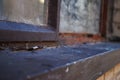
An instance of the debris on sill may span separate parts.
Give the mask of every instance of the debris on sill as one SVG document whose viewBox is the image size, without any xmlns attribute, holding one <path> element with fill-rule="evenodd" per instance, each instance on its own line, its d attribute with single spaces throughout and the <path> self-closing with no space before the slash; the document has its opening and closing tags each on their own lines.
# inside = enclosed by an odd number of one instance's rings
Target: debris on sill
<svg viewBox="0 0 120 80">
<path fill-rule="evenodd" d="M 41 42 L 0 42 L 0 50 L 7 50 L 7 49 L 14 52 L 25 51 L 33 51 L 45 49 L 50 49 L 51 47 L 51 49 L 56 47 L 59 46 L 58 42 L 56 41 L 45 41 Z"/>
<path fill-rule="evenodd" d="M 73 47 L 79 45 L 88 45 L 86 44 L 93 45 L 98 43 L 102 43 L 100 42 L 85 42 L 81 43 L 70 45 L 69 44 L 65 45 L 66 44 L 60 45 L 60 44 L 56 46 L 42 46 L 44 45 L 40 46 L 41 45 L 37 46 L 39 45 L 33 46 L 27 46 L 29 45 L 21 46 L 8 47 L 4 47 L 0 46 L 0 50 L 4 50 L 8 49 L 14 52 L 15 50 L 15 52 L 18 51 L 16 52 L 21 51 L 33 51 L 45 49 L 52 50 L 50 49 L 55 49 L 61 47 L 65 47 L 63 48 L 68 47 Z"/>
<path fill-rule="evenodd" d="M 80 33 L 60 33 L 59 37 L 60 41 L 59 40 L 60 44 L 67 45 L 81 44 L 85 43 L 83 44 L 90 43 L 92 42 L 93 43 L 104 41 L 107 41 L 99 34 L 92 34 L 82 33 L 84 34 Z"/>
<path fill-rule="evenodd" d="M 45 45 L 47 46 L 42 45 L 40 46 L 41 45 L 31 46 L 26 45 L 24 46 L 0 46 L 0 50 L 4 50 L 9 49 L 9 50 L 14 52 L 15 50 L 15 52 L 18 51 L 16 52 L 21 51 L 33 51 L 45 49 L 54 49 L 60 47 L 58 46 L 49 46 Z"/>
<path fill-rule="evenodd" d="M 14 47 L 10 49 L 13 51 L 23 51 L 21 50 L 26 51 L 31 51 L 43 49 L 43 46 L 35 46 L 31 47 Z"/>
<path fill-rule="evenodd" d="M 5 50 L 5 48 L 4 47 L 0 47 L 0 50 Z"/>
<path fill-rule="evenodd" d="M 41 49 L 43 49 L 43 47 L 41 46 L 36 46 L 29 48 L 26 50 L 31 51 Z"/>
</svg>

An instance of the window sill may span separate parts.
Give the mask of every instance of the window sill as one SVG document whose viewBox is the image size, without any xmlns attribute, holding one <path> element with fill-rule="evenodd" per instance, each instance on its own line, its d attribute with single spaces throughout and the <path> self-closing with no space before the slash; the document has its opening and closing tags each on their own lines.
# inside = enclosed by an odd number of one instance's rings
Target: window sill
<svg viewBox="0 0 120 80">
<path fill-rule="evenodd" d="M 8 42 L 12 41 L 56 41 L 57 39 L 57 32 L 51 28 L 38 26 L 31 25 L 22 23 L 18 23 L 5 21 L 0 21 L 0 34 L 1 38 L 0 36 L 0 41 L 5 41 L 3 42 L 8 41 Z"/>
<path fill-rule="evenodd" d="M 77 45 L 73 47 L 71 46 L 67 46 L 56 48 L 50 48 L 44 49 L 40 51 L 29 52 L 25 51 L 15 52 L 9 51 L 11 50 L 0 51 L 0 56 L 0 79 L 10 80 L 8 79 L 15 80 L 27 80 L 25 79 L 32 80 L 38 80 L 36 79 L 45 80 L 80 80 L 78 79 L 85 80 L 94 80 L 116 65 L 116 64 L 120 63 L 120 44 L 116 43 L 99 43 L 95 44 L 91 44 Z"/>
</svg>

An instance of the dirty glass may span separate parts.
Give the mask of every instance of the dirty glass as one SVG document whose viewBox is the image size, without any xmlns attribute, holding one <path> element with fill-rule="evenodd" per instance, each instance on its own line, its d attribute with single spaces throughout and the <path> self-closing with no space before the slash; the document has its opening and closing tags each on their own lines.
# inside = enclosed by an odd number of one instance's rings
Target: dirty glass
<svg viewBox="0 0 120 80">
<path fill-rule="evenodd" d="M 78 33 L 88 33 L 95 34 L 99 33 L 99 28 L 100 14 L 101 0 L 62 0 L 61 5 L 60 24 L 60 32 L 64 32 L 62 33 L 66 32 L 73 33 L 71 32 Z"/>
<path fill-rule="evenodd" d="M 45 24 L 45 20 L 44 20 L 47 15 L 46 15 L 45 11 L 47 10 L 45 10 L 46 8 L 44 7 L 48 5 L 45 5 L 45 0 L 0 0 L 0 20 L 4 20 L 18 22 L 31 24 L 40 25 Z"/>
</svg>

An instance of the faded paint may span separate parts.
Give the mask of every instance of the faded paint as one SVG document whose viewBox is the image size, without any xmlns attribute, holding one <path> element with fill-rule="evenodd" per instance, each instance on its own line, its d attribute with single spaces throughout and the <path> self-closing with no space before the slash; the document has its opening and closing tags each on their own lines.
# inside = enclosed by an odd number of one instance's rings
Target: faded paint
<svg viewBox="0 0 120 80">
<path fill-rule="evenodd" d="M 60 23 L 60 32 L 66 32 L 64 33 L 68 32 L 73 33 L 71 32 L 80 33 L 94 33 L 94 34 L 99 32 L 99 22 L 100 16 L 99 18 L 100 12 L 100 7 L 101 1 L 99 0 L 62 0 L 61 8 Z"/>
</svg>

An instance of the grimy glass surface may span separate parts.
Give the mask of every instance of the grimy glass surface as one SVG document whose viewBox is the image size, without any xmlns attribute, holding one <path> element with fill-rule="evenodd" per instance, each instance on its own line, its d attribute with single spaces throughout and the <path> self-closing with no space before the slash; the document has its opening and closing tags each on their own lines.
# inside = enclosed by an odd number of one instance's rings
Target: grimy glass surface
<svg viewBox="0 0 120 80">
<path fill-rule="evenodd" d="M 25 23 L 39 25 L 45 24 L 44 19 L 46 15 L 45 12 L 45 7 L 44 5 L 45 1 L 43 0 L 0 0 L 0 20 L 12 21 L 16 22 Z"/>
</svg>

